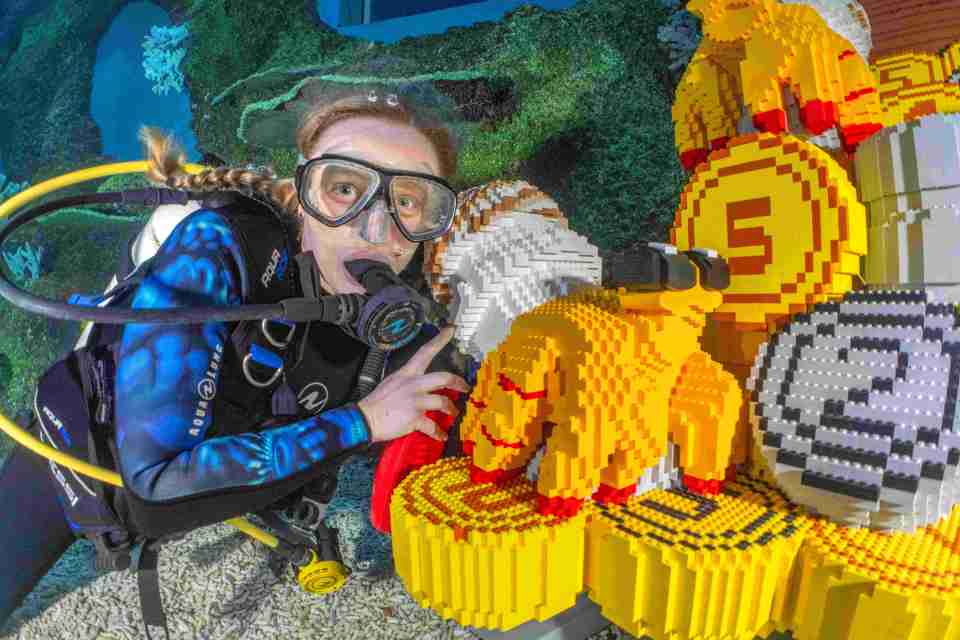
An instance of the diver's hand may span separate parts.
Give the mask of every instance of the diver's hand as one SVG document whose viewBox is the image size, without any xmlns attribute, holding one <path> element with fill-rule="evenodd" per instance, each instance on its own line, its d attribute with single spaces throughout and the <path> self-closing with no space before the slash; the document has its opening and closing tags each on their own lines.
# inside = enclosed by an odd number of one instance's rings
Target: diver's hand
<svg viewBox="0 0 960 640">
<path fill-rule="evenodd" d="M 366 397 L 357 403 L 366 418 L 374 442 L 389 440 L 405 435 L 413 431 L 420 431 L 439 440 L 445 440 L 446 436 L 431 419 L 425 416 L 425 411 L 438 410 L 456 417 L 459 413 L 458 408 L 448 397 L 431 393 L 444 387 L 468 393 L 470 388 L 462 377 L 448 372 L 424 373 L 434 358 L 452 338 L 454 331 L 453 327 L 446 327 L 429 342 L 422 346 L 405 365 L 388 376 Z"/>
</svg>

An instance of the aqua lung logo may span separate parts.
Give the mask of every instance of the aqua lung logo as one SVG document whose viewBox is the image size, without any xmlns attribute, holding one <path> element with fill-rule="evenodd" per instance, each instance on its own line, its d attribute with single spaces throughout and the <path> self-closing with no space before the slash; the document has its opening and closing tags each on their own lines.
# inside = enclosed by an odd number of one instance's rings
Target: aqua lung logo
<svg viewBox="0 0 960 640">
<path fill-rule="evenodd" d="M 59 467 L 53 460 L 48 460 L 52 474 L 63 488 L 66 494 L 71 506 L 75 506 L 79 499 L 77 495 L 62 473 Z M 47 406 L 43 406 L 42 411 L 49 421 L 62 433 L 64 433 L 64 427 L 62 422 Z"/>
<path fill-rule="evenodd" d="M 67 496 L 71 506 L 75 506 L 78 501 L 78 497 L 56 464 L 51 460 L 49 460 L 49 464 L 51 471 L 64 490 Z"/>
<path fill-rule="evenodd" d="M 274 249 L 269 263 L 261 278 L 262 286 L 268 287 L 275 274 L 278 279 L 283 277 L 287 264 L 287 253 L 285 249 L 282 253 L 277 249 Z"/>
<path fill-rule="evenodd" d="M 68 435 L 65 430 L 62 422 L 46 405 L 41 408 L 45 415 L 50 421 L 64 436 L 67 441 L 67 444 L 70 444 Z"/>
<path fill-rule="evenodd" d="M 322 382 L 312 382 L 304 387 L 299 393 L 297 399 L 298 403 L 307 411 L 312 415 L 318 414 L 323 408 L 327 402 L 329 395 L 327 387 Z"/>
<path fill-rule="evenodd" d="M 407 326 L 407 321 L 404 319 L 397 319 L 392 322 L 388 325 L 388 329 L 395 335 L 399 335 Z"/>
<path fill-rule="evenodd" d="M 47 431 L 47 426 L 42 418 L 44 416 L 60 431 L 68 445 L 70 445 L 70 438 L 61 420 L 45 405 L 38 411 L 35 399 L 35 409 L 37 413 L 39 425 L 41 429 L 41 440 L 44 440 L 56 449 L 60 448 Z M 57 464 L 52 459 L 48 461 L 51 472 L 62 487 L 72 507 L 78 502 L 79 498 L 73 487 L 67 480 Z M 93 497 L 97 494 L 81 481 L 75 472 L 71 470 L 72 474 L 81 488 Z"/>
<path fill-rule="evenodd" d="M 198 382 L 197 392 L 200 399 L 196 408 L 192 427 L 189 431 L 191 436 L 199 436 L 206 417 L 210 409 L 210 404 L 216 396 L 216 386 L 223 355 L 223 344 L 217 344 L 215 351 L 204 377 Z"/>
</svg>

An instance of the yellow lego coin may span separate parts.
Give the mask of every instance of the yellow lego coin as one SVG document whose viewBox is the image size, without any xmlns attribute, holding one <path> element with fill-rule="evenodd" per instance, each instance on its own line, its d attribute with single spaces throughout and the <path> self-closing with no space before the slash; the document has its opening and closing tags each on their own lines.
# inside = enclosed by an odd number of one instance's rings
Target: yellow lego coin
<svg viewBox="0 0 960 640">
<path fill-rule="evenodd" d="M 534 487 L 524 476 L 502 484 L 474 484 L 470 479 L 468 458 L 447 458 L 412 472 L 397 488 L 391 501 L 392 541 L 397 572 L 412 597 L 441 616 L 464 625 L 506 630 L 532 619 L 542 621 L 573 606 L 577 595 L 583 590 L 584 529 L 587 509 L 569 520 L 537 513 Z"/>
<path fill-rule="evenodd" d="M 865 207 L 858 201 L 856 189 L 840 166 L 821 149 L 788 136 L 755 134 L 734 139 L 727 149 L 715 151 L 709 163 L 701 165 L 683 191 L 671 233 L 671 242 L 682 250 L 705 246 L 716 250 L 728 261 L 731 278 L 730 286 L 723 293 L 723 302 L 713 315 L 717 320 L 737 323 L 743 328 L 766 329 L 770 320 L 784 321 L 792 314 L 805 311 L 811 304 L 842 295 L 853 288 L 853 277 L 860 274 L 860 259 L 867 251 Z"/>
<path fill-rule="evenodd" d="M 798 560 L 800 569 L 794 597 L 795 607 L 789 623 L 797 640 L 960 640 L 960 506 L 934 526 L 921 529 L 914 533 L 885 534 L 865 528 L 847 528 L 824 519 L 813 520 Z"/>
<path fill-rule="evenodd" d="M 765 636 L 779 626 L 777 622 L 787 609 L 791 571 L 810 521 L 774 486 L 741 474 L 718 496 L 706 497 L 679 490 L 656 490 L 634 497 L 624 506 L 595 506 L 587 525 L 586 581 L 589 595 L 599 606 L 606 617 L 636 636 L 648 635 L 657 640 L 753 640 L 759 634 Z"/>
<path fill-rule="evenodd" d="M 951 113 L 960 112 L 960 85 L 951 80 L 951 64 L 960 49 L 960 42 L 945 51 L 942 57 L 926 53 L 909 52 L 884 57 L 876 62 L 871 69 L 876 77 L 879 87 L 883 124 L 887 127 L 936 113 Z"/>
</svg>

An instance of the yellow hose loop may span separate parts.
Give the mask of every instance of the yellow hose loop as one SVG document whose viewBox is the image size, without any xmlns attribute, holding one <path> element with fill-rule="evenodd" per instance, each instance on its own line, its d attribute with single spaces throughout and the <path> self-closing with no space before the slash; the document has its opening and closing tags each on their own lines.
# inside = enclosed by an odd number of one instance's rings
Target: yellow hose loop
<svg viewBox="0 0 960 640">
<path fill-rule="evenodd" d="M 108 164 L 76 171 L 44 181 L 17 194 L 0 205 L 0 219 L 5 218 L 15 211 L 49 193 L 83 182 L 104 177 L 129 173 L 144 173 L 148 167 L 148 161 L 133 161 Z M 115 486 L 124 487 L 119 473 L 89 463 L 45 444 L 17 425 L 0 412 L 0 429 L 18 443 L 33 452 L 84 475 Z M 277 538 L 242 518 L 233 518 L 225 522 L 265 544 L 274 548 L 278 546 Z M 182 166 L 188 173 L 195 174 L 208 168 L 204 166 L 191 163 Z"/>
</svg>

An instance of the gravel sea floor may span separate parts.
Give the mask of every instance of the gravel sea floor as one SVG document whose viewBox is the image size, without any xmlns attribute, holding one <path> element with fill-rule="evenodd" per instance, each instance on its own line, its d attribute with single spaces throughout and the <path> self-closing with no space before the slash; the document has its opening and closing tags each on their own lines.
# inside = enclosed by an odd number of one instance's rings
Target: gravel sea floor
<svg viewBox="0 0 960 640">
<path fill-rule="evenodd" d="M 479 638 L 476 634 L 419 606 L 405 590 L 398 576 L 352 576 L 340 591 L 323 597 L 303 592 L 290 573 L 279 580 L 270 569 L 268 549 L 227 524 L 219 524 L 197 530 L 163 548 L 159 562 L 161 592 L 171 638 L 196 638 L 223 640 L 254 638 L 315 639 L 422 639 Z M 93 568 L 93 545 L 80 540 L 65 554 L 0 631 L 0 638 L 23 640 L 130 640 L 144 638 L 135 574 L 127 571 L 97 575 Z M 613 626 L 591 638 L 632 638 Z M 165 638 L 161 628 L 150 627 L 152 638 Z"/>
<path fill-rule="evenodd" d="M 409 595 L 393 569 L 390 539 L 372 528 L 366 515 L 369 509 L 374 466 L 372 462 L 358 455 L 341 466 L 336 493 L 324 512 L 327 524 L 338 529 L 344 561 L 354 572 L 341 590 L 329 595 L 313 595 L 300 589 L 289 566 L 279 579 L 271 567 L 276 557 L 267 547 L 225 523 L 194 530 L 181 539 L 165 544 L 160 554 L 159 571 L 161 593 L 171 638 L 222 640 L 282 638 L 286 640 L 325 638 L 341 640 L 480 638 L 474 632 L 419 606 Z M 95 552 L 92 543 L 82 540 L 73 544 L 0 630 L 0 640 L 124 640 L 145 638 L 135 574 L 129 571 L 96 574 L 93 563 Z M 632 637 L 613 627 L 594 638 Z M 162 627 L 150 627 L 151 637 L 164 639 Z"/>
</svg>

